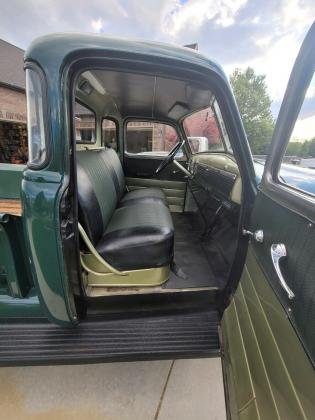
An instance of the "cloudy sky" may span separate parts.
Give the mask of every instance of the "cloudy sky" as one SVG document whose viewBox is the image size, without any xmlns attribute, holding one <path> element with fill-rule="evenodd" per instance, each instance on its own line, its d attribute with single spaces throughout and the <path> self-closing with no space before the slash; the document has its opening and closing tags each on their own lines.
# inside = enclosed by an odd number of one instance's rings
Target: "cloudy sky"
<svg viewBox="0 0 315 420">
<path fill-rule="evenodd" d="M 135 37 L 161 41 L 183 45 L 189 43 L 198 42 L 200 51 L 218 61 L 229 75 L 235 67 L 244 68 L 250 64 L 258 73 L 266 75 L 269 92 L 273 101 L 272 111 L 276 117 L 293 63 L 305 34 L 315 18 L 315 0 L 97 0 L 11 0 L 0 3 L 0 37 L 22 48 L 26 48 L 33 38 L 51 32 L 69 31 L 102 33 L 127 37 Z M 300 120 L 300 132 L 304 135 L 306 130 L 303 125 L 311 123 Z M 310 103 L 314 99 L 313 109 L 315 114 L 315 88 Z"/>
</svg>

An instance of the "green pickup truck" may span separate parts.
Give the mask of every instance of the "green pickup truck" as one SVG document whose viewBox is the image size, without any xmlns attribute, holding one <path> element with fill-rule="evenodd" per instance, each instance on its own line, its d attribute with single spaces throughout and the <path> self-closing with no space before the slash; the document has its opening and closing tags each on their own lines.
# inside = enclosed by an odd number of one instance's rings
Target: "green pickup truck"
<svg viewBox="0 0 315 420">
<path fill-rule="evenodd" d="M 309 96 L 306 92 L 309 86 L 313 89 L 315 60 L 315 28 L 313 24 L 302 46 L 291 75 L 260 184 L 257 184 L 252 157 L 229 82 L 220 66 L 193 50 L 158 43 L 76 34 L 55 34 L 36 39 L 25 53 L 28 120 L 28 165 L 0 164 L 0 365 L 65 364 L 174 358 L 221 357 L 222 361 L 228 415 L 234 419 L 312 419 L 315 414 L 315 196 L 285 182 L 278 176 L 284 153 L 300 111 Z"/>
</svg>

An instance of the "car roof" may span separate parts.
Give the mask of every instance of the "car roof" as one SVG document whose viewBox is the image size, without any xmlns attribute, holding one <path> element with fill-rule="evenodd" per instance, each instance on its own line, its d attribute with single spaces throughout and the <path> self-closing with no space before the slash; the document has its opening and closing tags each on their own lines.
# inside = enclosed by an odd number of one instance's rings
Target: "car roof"
<svg viewBox="0 0 315 420">
<path fill-rule="evenodd" d="M 40 37 L 34 40 L 25 52 L 25 60 L 38 62 L 43 68 L 60 67 L 69 55 L 89 50 L 100 51 L 118 52 L 128 54 L 132 53 L 147 56 L 151 56 L 182 61 L 190 64 L 194 64 L 207 69 L 211 69 L 227 80 L 225 73 L 220 65 L 207 57 L 192 49 L 175 45 L 138 39 L 129 39 L 112 37 L 96 34 L 64 33 L 55 33 Z"/>
</svg>

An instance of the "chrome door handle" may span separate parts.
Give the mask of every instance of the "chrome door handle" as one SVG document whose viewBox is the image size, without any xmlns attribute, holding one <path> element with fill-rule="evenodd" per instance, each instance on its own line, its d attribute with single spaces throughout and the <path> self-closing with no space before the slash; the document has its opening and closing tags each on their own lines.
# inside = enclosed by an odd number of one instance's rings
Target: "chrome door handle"
<svg viewBox="0 0 315 420">
<path fill-rule="evenodd" d="M 282 243 L 278 243 L 280 244 L 272 244 L 271 247 L 271 255 L 272 261 L 282 287 L 287 293 L 289 299 L 294 299 L 295 295 L 291 289 L 289 287 L 285 281 L 283 276 L 281 272 L 279 263 L 280 259 L 286 257 L 287 255 L 286 248 L 284 244 Z"/>
</svg>

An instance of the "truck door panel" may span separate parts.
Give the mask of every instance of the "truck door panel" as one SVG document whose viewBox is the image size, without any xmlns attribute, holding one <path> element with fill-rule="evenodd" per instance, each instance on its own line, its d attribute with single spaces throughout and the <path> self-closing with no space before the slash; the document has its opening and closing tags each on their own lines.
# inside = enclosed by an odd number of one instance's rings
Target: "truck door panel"
<svg viewBox="0 0 315 420">
<path fill-rule="evenodd" d="M 294 419 L 313 418 L 315 409 L 315 284 L 314 280 L 315 272 L 315 198 L 309 193 L 297 190 L 295 186 L 286 184 L 279 175 L 280 166 L 289 140 L 315 70 L 315 24 L 313 24 L 302 46 L 291 75 L 275 129 L 269 155 L 266 162 L 263 178 L 256 197 L 249 225 L 244 227 L 250 232 L 250 241 L 245 265 L 241 279 L 234 297 L 223 318 L 223 341 L 225 349 L 226 375 L 230 395 L 234 397 L 235 404 L 230 406 L 232 418 L 248 418 L 246 412 L 249 406 L 253 410 L 250 419 L 267 418 Z M 241 392 L 246 375 L 250 377 L 246 387 L 247 397 Z M 263 241 L 256 240 L 253 234 L 258 231 L 263 231 Z M 237 331 L 231 331 L 231 325 L 235 325 Z M 240 341 L 239 352 L 235 348 Z"/>
</svg>

